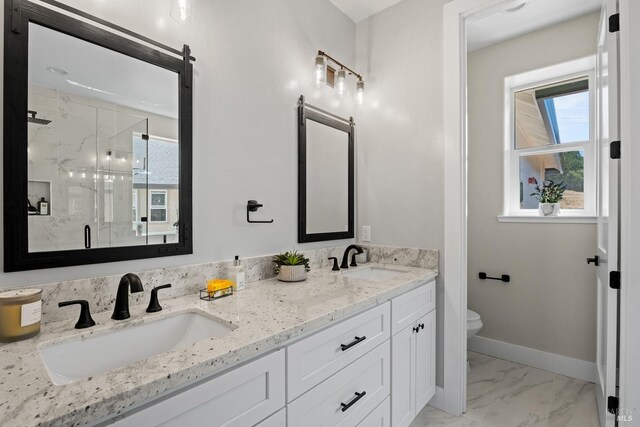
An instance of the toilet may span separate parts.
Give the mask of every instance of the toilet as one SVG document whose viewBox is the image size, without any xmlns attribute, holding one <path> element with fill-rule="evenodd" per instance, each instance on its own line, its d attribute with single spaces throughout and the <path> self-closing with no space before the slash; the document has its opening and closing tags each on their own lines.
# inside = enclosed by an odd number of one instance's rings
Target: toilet
<svg viewBox="0 0 640 427">
<path fill-rule="evenodd" d="M 477 334 L 481 329 L 483 325 L 481 318 L 479 314 L 471 310 L 467 309 L 467 337 L 468 339 L 473 336 Z"/>
<path fill-rule="evenodd" d="M 467 309 L 467 339 L 468 339 L 477 334 L 481 329 L 483 325 L 481 318 L 479 314 L 471 310 Z M 467 358 L 467 375 L 471 369 L 469 360 Z"/>
</svg>

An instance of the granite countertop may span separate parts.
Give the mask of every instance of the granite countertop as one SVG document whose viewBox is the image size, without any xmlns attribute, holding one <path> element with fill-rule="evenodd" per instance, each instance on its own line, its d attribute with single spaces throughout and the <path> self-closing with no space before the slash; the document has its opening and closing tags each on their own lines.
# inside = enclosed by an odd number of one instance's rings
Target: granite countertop
<svg viewBox="0 0 640 427">
<path fill-rule="evenodd" d="M 249 284 L 246 289 L 232 296 L 210 302 L 202 301 L 195 295 L 162 300 L 163 311 L 150 314 L 145 312 L 146 304 L 131 307 L 131 318 L 124 321 L 110 320 L 111 311 L 93 315 L 97 325 L 89 329 L 74 330 L 75 321 L 62 321 L 43 325 L 42 333 L 38 337 L 0 347 L 0 426 L 82 425 L 122 413 L 132 406 L 172 389 L 176 389 L 225 370 L 237 364 L 278 348 L 295 339 L 408 291 L 437 276 L 437 271 L 433 270 L 393 265 L 388 267 L 406 273 L 382 282 L 370 282 L 342 276 L 341 272 L 323 271 L 311 271 L 307 281 L 299 283 L 285 283 L 272 279 Z M 78 339 L 159 319 L 187 311 L 199 311 L 233 326 L 233 330 L 223 336 L 201 340 L 188 347 L 167 352 L 113 371 L 67 385 L 55 386 L 50 379 L 38 351 L 39 346 L 70 339 Z M 384 265 L 370 263 L 360 268 Z"/>
</svg>

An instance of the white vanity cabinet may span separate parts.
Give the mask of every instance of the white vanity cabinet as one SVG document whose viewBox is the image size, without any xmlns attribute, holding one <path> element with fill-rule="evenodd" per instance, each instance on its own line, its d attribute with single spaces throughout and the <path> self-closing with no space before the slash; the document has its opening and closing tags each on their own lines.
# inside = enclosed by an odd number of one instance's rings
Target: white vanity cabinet
<svg viewBox="0 0 640 427">
<path fill-rule="evenodd" d="M 436 314 L 434 306 L 412 303 L 428 294 L 434 292 L 434 282 L 416 289 L 392 301 L 394 327 L 401 323 L 405 327 L 401 329 L 391 338 L 392 358 L 391 419 L 393 427 L 402 427 L 409 426 L 415 417 L 435 394 L 435 330 Z M 428 287 L 433 289 L 426 293 Z M 397 310 L 401 311 L 396 315 Z"/>
<path fill-rule="evenodd" d="M 148 427 L 154 426 L 319 427 L 375 427 L 408 426 L 435 393 L 435 284 L 433 280 L 392 299 L 302 338 L 272 353 L 181 391 L 177 391 L 159 400 L 148 403 L 112 425 Z"/>
</svg>

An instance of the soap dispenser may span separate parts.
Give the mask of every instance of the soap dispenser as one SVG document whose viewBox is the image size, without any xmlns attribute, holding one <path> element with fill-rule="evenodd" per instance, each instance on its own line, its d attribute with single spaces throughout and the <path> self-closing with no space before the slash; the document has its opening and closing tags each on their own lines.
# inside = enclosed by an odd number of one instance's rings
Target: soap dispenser
<svg viewBox="0 0 640 427">
<path fill-rule="evenodd" d="M 244 290 L 246 284 L 245 273 L 242 266 L 238 255 L 236 255 L 234 260 L 233 265 L 230 269 L 229 279 L 235 283 L 234 287 L 234 291 Z"/>
</svg>

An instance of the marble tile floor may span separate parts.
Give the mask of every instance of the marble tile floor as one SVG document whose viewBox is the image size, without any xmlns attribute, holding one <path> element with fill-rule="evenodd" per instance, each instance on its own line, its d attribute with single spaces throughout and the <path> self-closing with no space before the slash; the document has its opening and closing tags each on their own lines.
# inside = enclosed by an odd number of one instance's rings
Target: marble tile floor
<svg viewBox="0 0 640 427">
<path fill-rule="evenodd" d="M 468 376 L 467 403 L 467 412 L 461 417 L 452 416 L 428 405 L 416 418 L 410 427 L 444 426 L 451 427 L 551 427 L 599 427 L 595 390 L 595 384 L 571 378 L 477 353 L 469 352 L 471 370 Z"/>
</svg>

